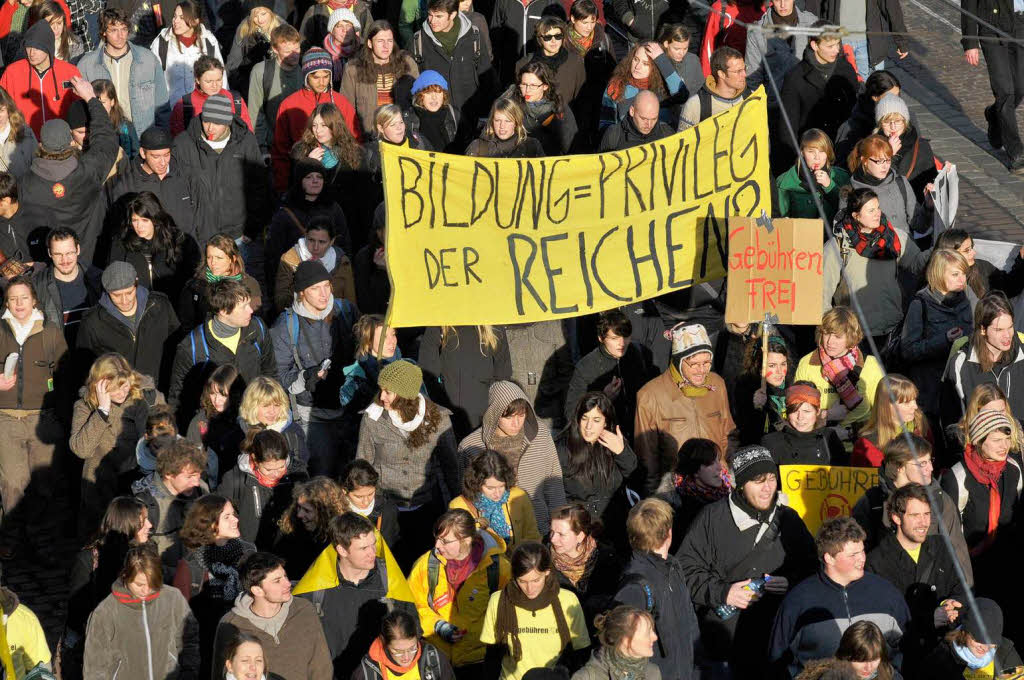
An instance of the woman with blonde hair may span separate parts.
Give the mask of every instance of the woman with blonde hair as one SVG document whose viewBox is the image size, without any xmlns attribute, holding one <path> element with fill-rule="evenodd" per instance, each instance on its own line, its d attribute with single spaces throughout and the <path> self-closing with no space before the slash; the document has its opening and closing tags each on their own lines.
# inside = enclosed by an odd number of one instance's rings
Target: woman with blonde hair
<svg viewBox="0 0 1024 680">
<path fill-rule="evenodd" d="M 900 352 L 909 377 L 915 384 L 926 388 L 940 384 L 945 366 L 953 346 L 959 339 L 969 337 L 973 331 L 973 317 L 971 304 L 966 294 L 966 289 L 969 267 L 965 258 L 955 250 L 940 249 L 933 252 L 926 273 L 927 285 L 916 293 L 909 305 L 903 323 L 900 344 Z M 925 389 L 921 396 L 921 408 L 933 422 L 939 422 L 939 389 Z"/>
<path fill-rule="evenodd" d="M 0 87 L 0 137 L 4 138 L 0 146 L 0 171 L 8 173 L 18 179 L 27 172 L 31 164 L 38 143 L 32 129 L 28 126 L 24 117 L 11 96 L 6 90 Z"/>
<path fill-rule="evenodd" d="M 888 443 L 906 431 L 932 441 L 932 435 L 928 419 L 918 405 L 919 390 L 913 382 L 901 375 L 890 373 L 878 383 L 869 418 L 854 446 L 850 462 L 852 466 L 869 467 L 881 467 L 884 457 L 884 450 Z"/>
<path fill-rule="evenodd" d="M 483 131 L 479 137 L 470 143 L 465 152 L 467 156 L 498 158 L 532 158 L 541 157 L 545 154 L 541 144 L 536 138 L 529 137 L 524 126 L 524 117 L 522 109 L 518 103 L 506 97 L 502 97 L 495 101 Z"/>
<path fill-rule="evenodd" d="M 285 558 L 287 572 L 290 579 L 297 580 L 302 577 L 316 558 L 330 542 L 330 524 L 332 519 L 351 510 L 351 505 L 341 486 L 329 477 L 318 476 L 293 486 L 292 501 L 278 522 L 280 532 L 272 552 Z"/>
<path fill-rule="evenodd" d="M 81 535 L 89 535 L 98 525 L 109 502 L 120 493 L 127 491 L 136 465 L 135 451 L 138 440 L 143 436 L 150 406 L 163 400 L 153 385 L 152 379 L 137 373 L 122 355 L 111 353 L 98 357 L 91 366 L 80 397 L 74 405 L 69 443 L 72 452 L 84 461 L 79 522 Z"/>
<path fill-rule="evenodd" d="M 488 388 L 494 381 L 512 379 L 512 367 L 507 338 L 503 327 L 487 325 L 473 326 L 457 326 L 427 327 L 420 343 L 419 356 L 420 365 L 427 375 L 428 392 L 434 401 L 452 410 L 452 418 L 457 437 L 461 439 L 480 426 L 488 400 Z"/>
<path fill-rule="evenodd" d="M 1013 427 L 1013 449 L 1019 451 L 1024 450 L 1024 435 L 1019 421 L 1013 415 L 1009 408 L 1006 397 L 1001 388 L 994 383 L 982 383 L 975 387 L 968 400 L 964 415 L 960 422 L 953 425 L 946 429 L 947 437 L 952 441 L 958 442 L 961 446 L 970 444 L 969 424 L 981 410 L 996 410 L 1004 413 L 1009 417 Z"/>
<path fill-rule="evenodd" d="M 279 382 L 275 379 L 264 376 L 258 376 L 245 387 L 239 409 L 238 422 L 239 430 L 236 436 L 239 442 L 244 441 L 251 429 L 270 429 L 281 433 L 287 440 L 290 454 L 305 463 L 309 460 L 309 454 L 304 433 L 300 425 L 293 421 L 289 397 Z M 222 468 L 222 477 L 235 461 L 227 461 L 228 465 Z"/>
<path fill-rule="evenodd" d="M 832 142 L 828 135 L 820 129 L 813 128 L 804 132 L 800 138 L 800 155 L 795 164 L 779 177 L 777 185 L 778 206 L 782 217 L 816 219 L 820 217 L 813 196 L 817 194 L 830 224 L 840 207 L 840 189 L 849 182 L 849 172 L 834 163 L 836 159 Z M 805 168 L 813 179 L 812 188 L 808 188 L 804 174 Z"/>
<path fill-rule="evenodd" d="M 279 26 L 286 24 L 285 20 L 274 12 L 274 3 L 269 0 L 258 0 L 247 5 L 251 8 L 236 30 L 225 64 L 229 85 L 234 89 L 245 93 L 249 92 L 250 73 L 254 65 L 264 61 L 270 54 L 272 31 Z"/>
<path fill-rule="evenodd" d="M 194 275 L 181 291 L 177 310 L 182 330 L 189 330 L 205 322 L 211 312 L 209 308 L 207 296 L 210 284 L 223 280 L 239 280 L 250 294 L 250 304 L 254 313 L 258 313 L 262 305 L 261 290 L 257 281 L 245 271 L 245 265 L 237 244 L 228 234 L 214 234 L 206 243 L 201 262 Z"/>
</svg>

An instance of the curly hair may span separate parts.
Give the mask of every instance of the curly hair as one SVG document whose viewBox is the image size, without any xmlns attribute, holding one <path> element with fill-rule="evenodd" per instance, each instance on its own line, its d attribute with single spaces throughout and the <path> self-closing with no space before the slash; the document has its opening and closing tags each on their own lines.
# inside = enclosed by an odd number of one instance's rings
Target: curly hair
<svg viewBox="0 0 1024 680">
<path fill-rule="evenodd" d="M 230 502 L 227 498 L 214 494 L 208 494 L 201 497 L 192 504 L 187 513 L 179 533 L 180 538 L 184 546 L 191 551 L 200 547 L 213 544 L 217 537 L 217 530 L 221 514 Z"/>
<path fill-rule="evenodd" d="M 410 449 L 415 449 L 427 443 L 432 435 L 437 431 L 441 421 L 441 413 L 436 404 L 430 400 L 426 399 L 424 418 L 420 426 L 408 434 L 406 441 L 407 445 Z M 403 422 L 407 423 L 413 420 L 418 414 L 419 404 L 418 398 L 409 399 L 396 396 L 391 404 L 391 409 L 399 414 Z M 373 402 L 382 406 L 379 390 Z"/>
<path fill-rule="evenodd" d="M 608 81 L 607 92 L 615 102 L 625 93 L 626 86 L 632 84 L 632 62 L 637 53 L 645 49 L 648 42 L 644 42 L 636 45 L 628 51 L 624 59 L 616 65 Z M 664 79 L 653 60 L 649 60 L 650 64 L 650 74 L 647 88 L 662 100 L 668 95 L 668 90 Z"/>
<path fill-rule="evenodd" d="M 512 467 L 507 461 L 504 456 L 494 451 L 484 451 L 473 458 L 464 474 L 463 481 L 463 495 L 472 502 L 479 496 L 483 485 L 488 478 L 494 478 L 504 483 L 507 490 L 511 490 L 516 484 L 516 474 Z"/>
<path fill-rule="evenodd" d="M 109 353 L 101 356 L 95 360 L 89 370 L 88 376 L 85 382 L 85 391 L 84 401 L 93 409 L 98 408 L 98 399 L 96 395 L 96 387 L 100 381 L 107 381 L 107 392 L 115 391 L 126 383 L 130 384 L 129 395 L 125 398 L 125 403 L 136 401 L 143 398 L 141 386 L 142 378 L 141 374 L 137 373 L 123 356 L 117 353 Z"/>
<path fill-rule="evenodd" d="M 283 534 L 290 534 L 303 529 L 303 524 L 297 517 L 298 504 L 303 501 L 313 507 L 315 516 L 315 528 L 310 532 L 315 539 L 324 543 L 330 539 L 330 523 L 333 518 L 349 511 L 350 504 L 340 485 L 328 477 L 317 476 L 304 483 L 294 485 L 291 503 L 278 523 Z"/>
<path fill-rule="evenodd" d="M 316 106 L 310 114 L 300 139 L 295 145 L 292 156 L 306 158 L 311 151 L 320 145 L 312 130 L 314 120 L 319 116 L 321 120 L 331 131 L 333 142 L 331 151 L 352 169 L 359 168 L 362 162 L 363 151 L 349 129 L 339 109 L 333 103 L 323 103 Z"/>
</svg>

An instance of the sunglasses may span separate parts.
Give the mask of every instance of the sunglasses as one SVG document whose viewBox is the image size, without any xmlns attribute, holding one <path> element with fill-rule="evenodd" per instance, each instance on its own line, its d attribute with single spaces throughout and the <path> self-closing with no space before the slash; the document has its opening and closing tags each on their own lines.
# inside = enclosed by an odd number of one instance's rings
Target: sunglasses
<svg viewBox="0 0 1024 680">
<path fill-rule="evenodd" d="M 563 39 L 563 33 L 559 32 L 557 33 L 547 34 L 540 37 L 546 42 L 554 41 Z"/>
</svg>

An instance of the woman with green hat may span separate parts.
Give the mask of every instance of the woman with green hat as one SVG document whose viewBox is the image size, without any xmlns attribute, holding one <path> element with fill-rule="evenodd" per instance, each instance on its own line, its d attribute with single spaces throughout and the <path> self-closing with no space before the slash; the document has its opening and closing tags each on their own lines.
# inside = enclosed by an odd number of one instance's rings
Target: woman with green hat
<svg viewBox="0 0 1024 680">
<path fill-rule="evenodd" d="M 398 507 L 400 531 L 405 538 L 396 548 L 395 557 L 403 570 L 408 570 L 414 559 L 430 549 L 433 521 L 458 491 L 457 446 L 450 419 L 450 412 L 421 395 L 422 372 L 418 365 L 406 360 L 397 360 L 382 369 L 377 380 L 379 390 L 372 403 L 363 411 L 356 457 L 370 462 L 380 475 L 379 488 L 386 498 Z"/>
</svg>

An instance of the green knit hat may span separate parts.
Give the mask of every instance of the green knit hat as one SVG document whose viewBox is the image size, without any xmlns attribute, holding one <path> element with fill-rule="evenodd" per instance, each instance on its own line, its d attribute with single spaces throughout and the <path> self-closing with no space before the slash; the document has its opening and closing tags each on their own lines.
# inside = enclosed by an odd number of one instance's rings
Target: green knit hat
<svg viewBox="0 0 1024 680">
<path fill-rule="evenodd" d="M 410 399 L 416 398 L 422 385 L 422 372 L 419 366 L 407 360 L 398 360 L 387 365 L 380 373 L 378 379 L 379 387 L 395 393 L 399 397 Z"/>
</svg>

